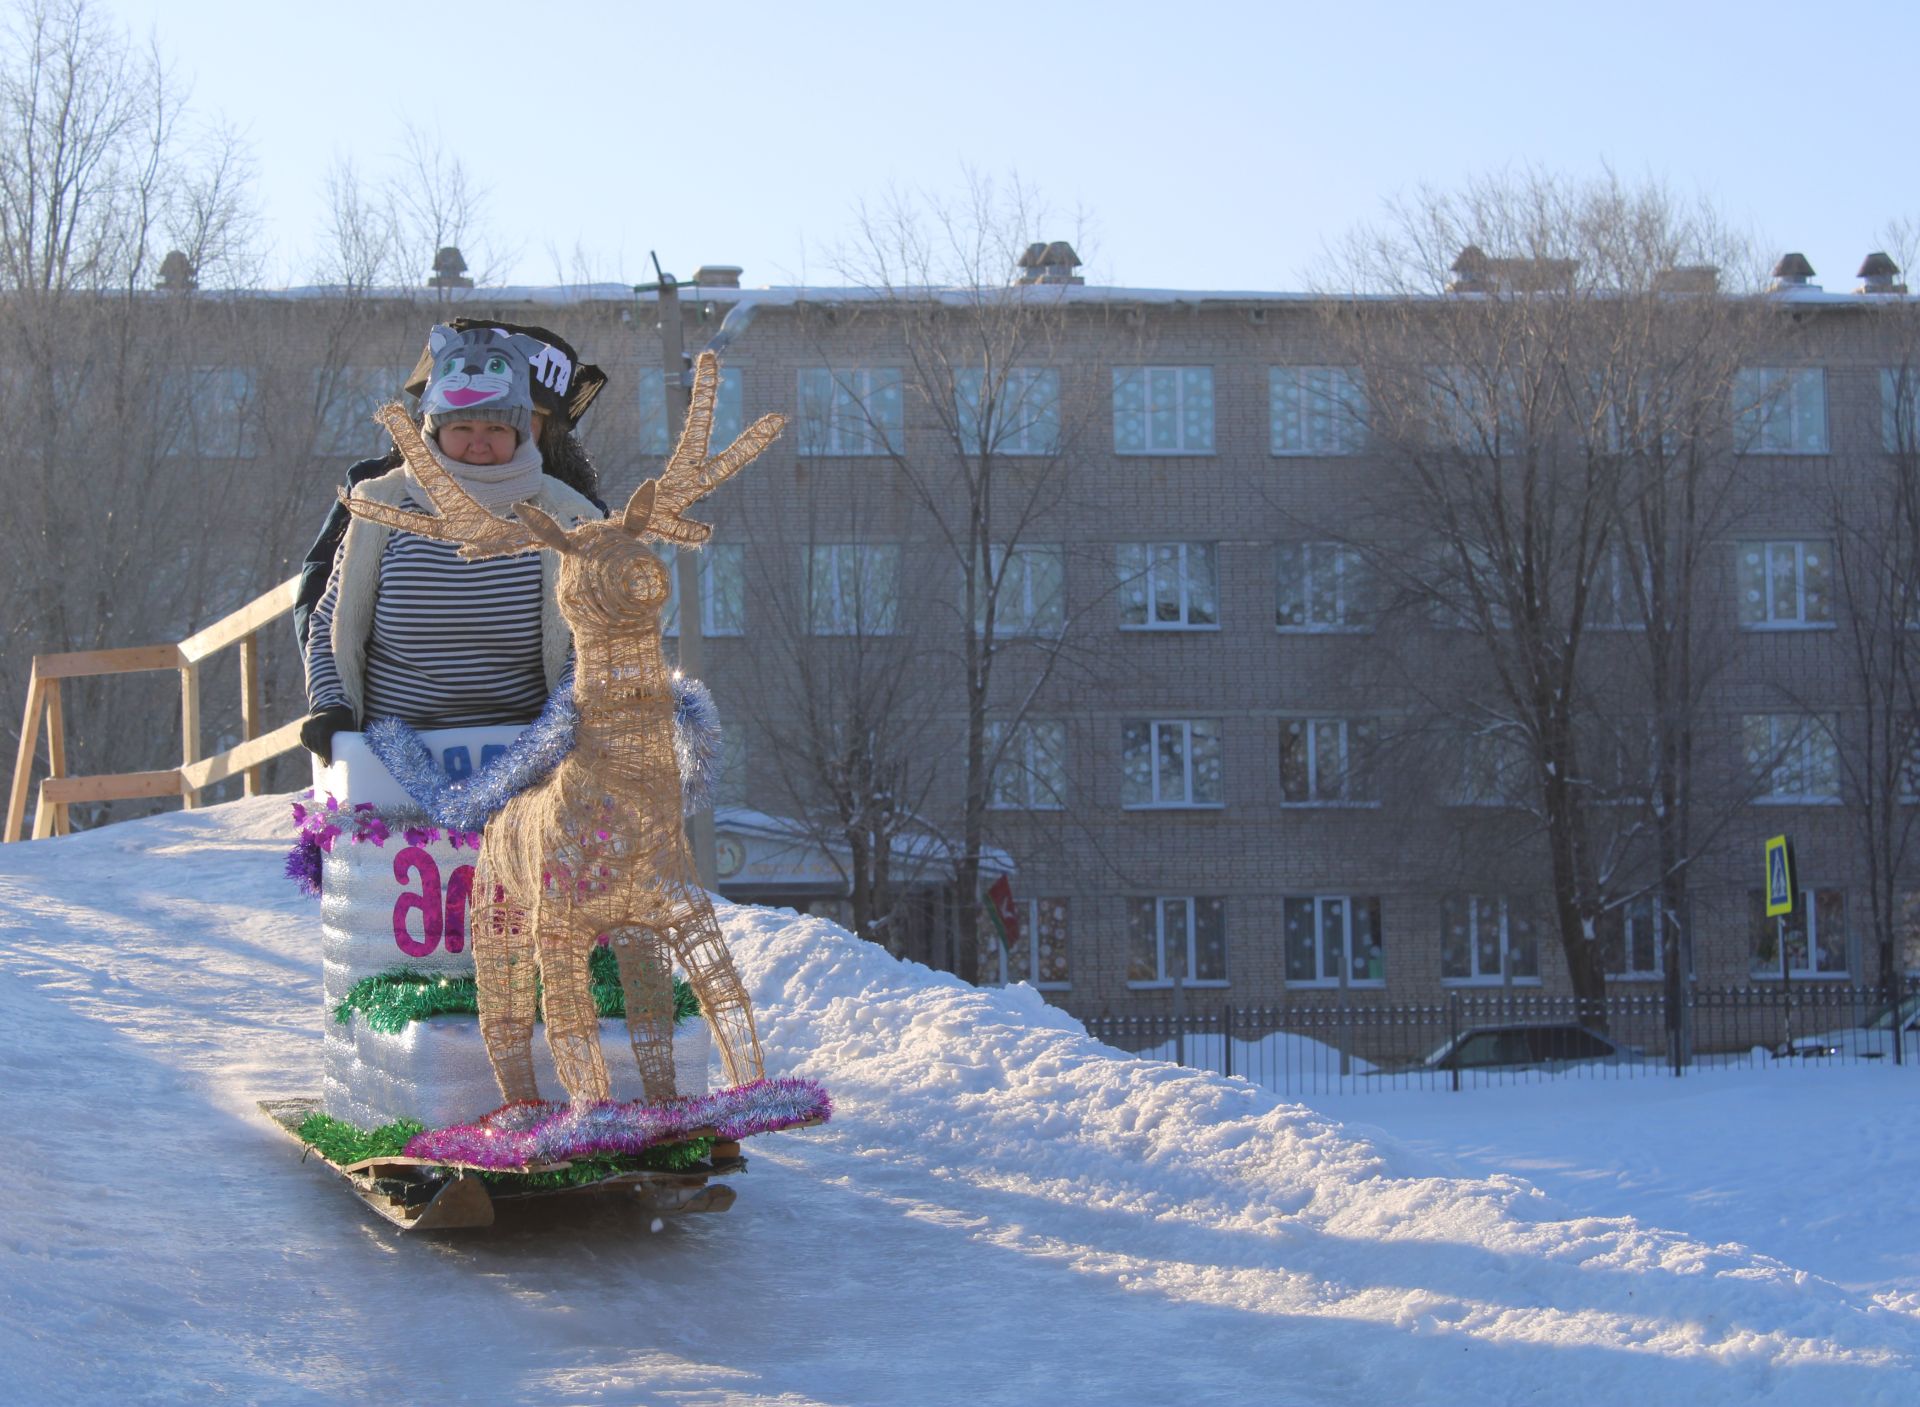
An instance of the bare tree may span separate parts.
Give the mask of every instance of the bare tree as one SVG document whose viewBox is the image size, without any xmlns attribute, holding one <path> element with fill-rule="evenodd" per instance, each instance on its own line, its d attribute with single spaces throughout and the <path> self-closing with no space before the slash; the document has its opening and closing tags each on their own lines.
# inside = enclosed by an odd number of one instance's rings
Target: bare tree
<svg viewBox="0 0 1920 1407">
<path fill-rule="evenodd" d="M 900 356 L 900 384 L 890 389 L 854 385 L 841 358 L 842 337 L 815 340 L 831 381 L 821 383 L 818 423 L 852 422 L 887 462 L 954 594 L 933 606 L 937 661 L 959 673 L 958 803 L 941 824 L 955 850 L 955 972 L 971 981 L 978 977 L 981 859 L 991 837 L 993 777 L 1026 764 L 1033 708 L 1060 666 L 1078 660 L 1079 636 L 1064 600 L 1066 543 L 1050 540 L 1077 486 L 1075 472 L 1088 449 L 1086 412 L 1096 399 L 1071 382 L 1078 368 L 1097 361 L 1077 328 L 1071 367 L 1065 365 L 1069 318 L 1094 326 L 1099 314 L 1073 304 L 1077 256 L 1068 244 L 1043 239 L 1048 212 L 1017 180 L 1005 187 L 971 173 L 958 200 L 898 191 L 860 212 L 856 235 L 835 259 L 836 271 L 865 296 L 846 315 Z M 903 436 L 899 418 L 909 414 L 925 432 Z"/>
<path fill-rule="evenodd" d="M 1607 947 L 1629 902 L 1659 894 L 1672 938 L 1686 918 L 1684 870 L 1703 845 L 1693 738 L 1707 679 L 1694 630 L 1710 553 L 1728 518 L 1732 447 L 1724 428 L 1736 372 L 1765 323 L 1750 301 L 1725 298 L 1708 266 L 1725 266 L 1731 251 L 1711 219 L 1678 212 L 1660 189 L 1626 190 L 1610 179 L 1582 186 L 1532 174 L 1477 183 L 1456 197 L 1426 192 L 1350 242 L 1334 275 L 1344 290 L 1390 295 L 1374 301 L 1329 300 L 1331 327 L 1364 385 L 1366 429 L 1387 470 L 1368 510 L 1366 553 L 1402 628 L 1453 630 L 1467 647 L 1410 687 L 1420 713 L 1503 757 L 1504 798 L 1529 820 L 1543 858 L 1552 918 L 1574 993 L 1602 1020 Z M 1680 945 L 1668 941 L 1668 978 L 1679 980 Z"/>
</svg>

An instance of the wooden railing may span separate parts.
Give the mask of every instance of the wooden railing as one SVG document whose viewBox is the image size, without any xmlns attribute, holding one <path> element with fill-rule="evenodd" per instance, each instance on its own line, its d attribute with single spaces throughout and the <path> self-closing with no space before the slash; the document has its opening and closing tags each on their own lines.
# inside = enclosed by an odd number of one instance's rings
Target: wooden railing
<svg viewBox="0 0 1920 1407">
<path fill-rule="evenodd" d="M 47 734 L 48 771 L 38 790 L 32 838 L 69 834 L 71 803 L 179 796 L 187 810 L 196 806 L 200 789 L 240 774 L 245 796 L 255 795 L 263 784 L 262 764 L 299 746 L 300 719 L 261 735 L 262 714 L 259 630 L 292 611 L 298 579 L 293 576 L 211 626 L 176 644 L 34 655 L 2 840 L 8 843 L 20 840 L 43 716 Z M 162 670 L 177 670 L 181 690 L 182 758 L 179 767 L 165 770 L 84 776 L 67 776 L 62 693 L 62 680 Z M 200 757 L 200 665 L 211 656 L 234 643 L 239 646 L 242 742 L 212 757 Z"/>
</svg>

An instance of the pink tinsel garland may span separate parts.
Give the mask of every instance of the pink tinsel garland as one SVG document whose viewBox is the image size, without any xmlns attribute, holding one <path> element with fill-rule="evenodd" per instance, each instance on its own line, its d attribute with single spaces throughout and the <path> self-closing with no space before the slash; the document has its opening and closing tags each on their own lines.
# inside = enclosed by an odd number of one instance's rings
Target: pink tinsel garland
<svg viewBox="0 0 1920 1407">
<path fill-rule="evenodd" d="M 720 1139 L 733 1140 L 830 1118 L 832 1105 L 824 1087 L 811 1079 L 790 1077 L 769 1079 L 661 1105 L 607 1101 L 578 1105 L 532 1101 L 512 1103 L 472 1123 L 421 1133 L 406 1145 L 403 1155 L 507 1172 L 587 1156 L 633 1155 L 660 1144 L 681 1141 L 696 1131 L 710 1131 Z"/>
</svg>

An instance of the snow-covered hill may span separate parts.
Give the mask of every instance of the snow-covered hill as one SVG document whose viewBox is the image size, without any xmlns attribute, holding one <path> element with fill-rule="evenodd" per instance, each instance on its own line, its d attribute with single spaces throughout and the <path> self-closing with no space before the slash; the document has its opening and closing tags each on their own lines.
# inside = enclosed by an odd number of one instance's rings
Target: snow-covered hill
<svg viewBox="0 0 1920 1407">
<path fill-rule="evenodd" d="M 536 1209 L 461 1239 L 405 1238 L 375 1220 L 266 1122 L 254 1102 L 314 1086 L 321 1021 L 316 909 L 279 876 L 287 804 L 268 798 L 0 850 L 0 1361 L 5 1401 L 472 1401 L 839 1404 L 1084 1403 L 1912 1403 L 1920 1393 L 1920 1293 L 1843 1285 L 1753 1251 L 1554 1200 L 1517 1176 L 1450 1176 L 1436 1159 L 1231 1080 L 1115 1056 L 1028 990 L 982 991 L 891 958 L 823 921 L 736 907 L 721 915 L 759 1010 L 771 1070 L 821 1078 L 838 1104 L 831 1126 L 756 1140 L 731 1213 L 672 1222 L 662 1234 L 613 1202 Z M 1908 1118 L 1877 1169 L 1838 1168 L 1820 1195 L 1884 1200 L 1887 1236 L 1903 1236 L 1918 1143 Z"/>
</svg>

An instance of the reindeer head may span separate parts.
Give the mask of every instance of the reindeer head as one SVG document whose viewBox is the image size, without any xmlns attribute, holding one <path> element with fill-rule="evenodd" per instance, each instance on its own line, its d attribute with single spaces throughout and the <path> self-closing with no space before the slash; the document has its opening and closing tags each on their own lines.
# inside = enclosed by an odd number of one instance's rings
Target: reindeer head
<svg viewBox="0 0 1920 1407">
<path fill-rule="evenodd" d="M 559 554 L 562 563 L 557 592 L 562 613 L 574 628 L 608 627 L 646 611 L 656 611 L 669 595 L 665 569 L 645 544 L 657 540 L 695 548 L 710 539 L 711 526 L 683 517 L 684 512 L 758 457 L 784 429 L 784 416 L 763 415 L 720 454 L 708 455 L 719 376 L 719 360 L 709 351 L 698 358 L 691 404 L 680 440 L 659 477 L 641 483 L 622 511 L 606 521 L 585 522 L 568 530 L 530 502 L 516 506 L 514 519 L 499 517 L 477 502 L 434 460 L 404 409 L 395 403 L 381 408 L 375 417 L 390 431 L 409 468 L 439 513 L 431 516 L 340 495 L 353 515 L 438 540 L 458 543 L 461 557 L 474 560 L 548 548 Z"/>
</svg>

